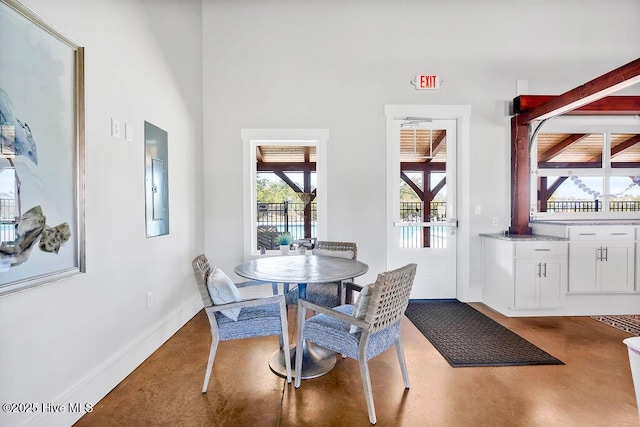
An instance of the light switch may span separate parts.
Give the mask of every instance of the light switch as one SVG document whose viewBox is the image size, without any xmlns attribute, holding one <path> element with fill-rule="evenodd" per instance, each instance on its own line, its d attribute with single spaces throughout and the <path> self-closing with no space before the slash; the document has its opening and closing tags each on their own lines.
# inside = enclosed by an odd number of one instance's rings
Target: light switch
<svg viewBox="0 0 640 427">
<path fill-rule="evenodd" d="M 120 138 L 120 122 L 117 120 L 112 118 L 111 121 L 111 135 L 116 138 Z"/>
<path fill-rule="evenodd" d="M 125 140 L 131 142 L 134 140 L 133 135 L 133 127 L 131 124 L 125 123 Z"/>
</svg>

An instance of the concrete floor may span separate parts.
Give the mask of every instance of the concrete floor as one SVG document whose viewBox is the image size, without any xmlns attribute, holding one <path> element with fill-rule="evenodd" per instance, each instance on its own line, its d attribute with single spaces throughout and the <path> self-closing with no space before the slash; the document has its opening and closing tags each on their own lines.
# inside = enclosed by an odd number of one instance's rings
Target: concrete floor
<svg viewBox="0 0 640 427">
<path fill-rule="evenodd" d="M 406 317 L 402 324 L 403 341 L 411 385 L 409 391 L 404 388 L 395 350 L 391 349 L 369 362 L 378 426 L 640 426 L 626 346 L 621 341 L 630 335 L 587 317 L 506 318 L 477 302 L 473 306 L 564 362 L 565 366 L 545 366 L 452 368 Z M 200 393 L 210 344 L 209 324 L 202 310 L 79 421 L 76 426 L 365 426 L 369 423 L 357 361 L 339 358 L 335 368 L 325 376 L 304 381 L 298 390 L 270 371 L 268 361 L 278 345 L 276 336 L 220 343 L 207 395 Z M 289 309 L 290 335 L 295 336 L 295 309 Z"/>
</svg>

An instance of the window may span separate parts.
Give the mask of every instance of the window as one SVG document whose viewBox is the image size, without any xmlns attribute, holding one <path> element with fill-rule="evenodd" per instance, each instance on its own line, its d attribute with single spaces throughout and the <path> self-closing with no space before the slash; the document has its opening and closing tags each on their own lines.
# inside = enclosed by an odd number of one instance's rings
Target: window
<svg viewBox="0 0 640 427">
<path fill-rule="evenodd" d="M 554 118 L 548 123 L 542 124 L 532 144 L 531 180 L 532 196 L 531 203 L 532 219 L 554 218 L 559 219 L 585 218 L 620 219 L 637 216 L 640 211 L 640 120 L 636 117 L 576 117 L 566 118 Z"/>
<path fill-rule="evenodd" d="M 328 130 L 305 129 L 243 129 L 241 133 L 244 151 L 244 211 L 245 233 L 244 244 L 245 260 L 257 255 L 262 248 L 268 252 L 277 250 L 277 237 L 284 232 L 289 233 L 293 239 L 312 238 L 324 239 L 326 235 L 326 143 L 328 136 Z"/>
</svg>

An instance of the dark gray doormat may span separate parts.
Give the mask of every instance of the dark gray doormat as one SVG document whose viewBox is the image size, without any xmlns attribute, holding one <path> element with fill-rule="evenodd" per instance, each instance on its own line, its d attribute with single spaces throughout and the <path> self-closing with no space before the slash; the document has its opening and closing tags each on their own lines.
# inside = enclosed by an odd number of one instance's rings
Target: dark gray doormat
<svg viewBox="0 0 640 427">
<path fill-rule="evenodd" d="M 457 300 L 411 300 L 405 314 L 442 355 L 452 367 L 511 366 L 536 365 L 564 365 L 564 363 L 470 306 Z"/>
</svg>

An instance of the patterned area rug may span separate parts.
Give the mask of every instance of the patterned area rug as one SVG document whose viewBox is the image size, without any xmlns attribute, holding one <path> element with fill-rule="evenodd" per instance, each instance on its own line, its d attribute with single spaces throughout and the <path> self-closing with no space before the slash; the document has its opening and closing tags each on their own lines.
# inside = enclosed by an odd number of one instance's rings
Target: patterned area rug
<svg viewBox="0 0 640 427">
<path fill-rule="evenodd" d="M 405 314 L 442 355 L 452 367 L 511 366 L 534 365 L 564 365 L 564 363 L 465 303 L 455 300 L 411 300 Z"/>
<path fill-rule="evenodd" d="M 611 316 L 590 316 L 594 319 L 611 326 L 636 336 L 640 336 L 640 315 L 613 315 Z"/>
</svg>

